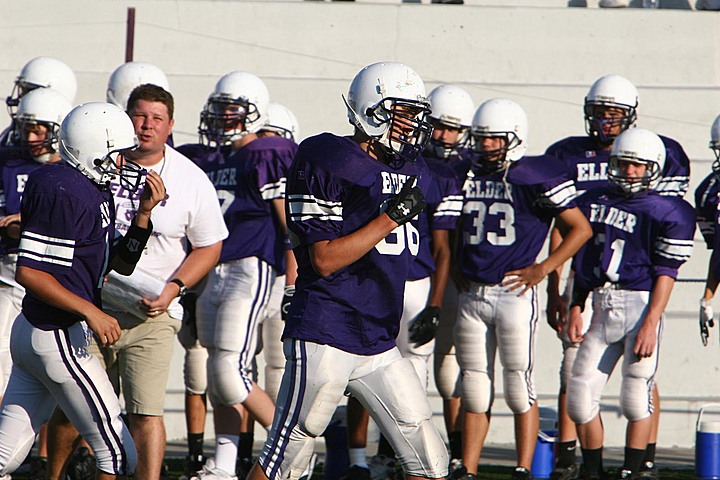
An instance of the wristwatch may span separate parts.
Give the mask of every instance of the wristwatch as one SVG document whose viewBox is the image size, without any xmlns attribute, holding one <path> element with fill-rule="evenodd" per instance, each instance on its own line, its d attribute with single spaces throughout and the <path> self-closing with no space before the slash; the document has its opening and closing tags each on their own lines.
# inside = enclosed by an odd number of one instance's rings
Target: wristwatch
<svg viewBox="0 0 720 480">
<path fill-rule="evenodd" d="M 185 284 L 180 280 L 176 278 L 175 278 L 169 281 L 169 283 L 173 283 L 177 285 L 178 285 L 179 288 L 178 297 L 182 297 L 186 295 L 187 291 L 187 288 Z"/>
</svg>

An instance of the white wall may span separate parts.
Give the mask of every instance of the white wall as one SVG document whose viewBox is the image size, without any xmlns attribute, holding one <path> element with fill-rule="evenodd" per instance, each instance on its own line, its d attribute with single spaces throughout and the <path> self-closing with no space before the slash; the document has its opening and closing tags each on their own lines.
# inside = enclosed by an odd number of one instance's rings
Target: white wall
<svg viewBox="0 0 720 480">
<path fill-rule="evenodd" d="M 478 103 L 494 96 L 508 96 L 520 102 L 528 112 L 531 127 L 530 153 L 538 153 L 558 138 L 583 132 L 581 104 L 588 87 L 600 74 L 619 73 L 631 79 L 640 90 L 640 125 L 680 140 L 693 160 L 692 189 L 709 171 L 708 131 L 713 118 L 720 112 L 720 13 L 674 10 L 565 8 L 560 0 L 544 0 L 537 9 L 472 4 L 463 6 L 328 2 L 282 2 L 77 0 L 22 2 L 0 1 L 0 92 L 10 92 L 14 78 L 26 60 L 39 55 L 57 56 L 76 70 L 79 81 L 78 101 L 103 100 L 108 74 L 124 60 L 126 6 L 137 7 L 135 59 L 158 64 L 168 75 L 177 106 L 176 143 L 195 141 L 198 114 L 217 77 L 236 69 L 254 72 L 267 81 L 273 100 L 286 104 L 298 115 L 304 137 L 323 131 L 350 132 L 341 98 L 354 74 L 366 64 L 380 60 L 400 60 L 414 67 L 431 87 L 441 83 L 456 83 L 466 88 Z M 703 285 L 685 282 L 677 287 L 668 312 L 659 377 L 665 414 L 659 444 L 690 446 L 694 442 L 693 423 L 699 405 L 720 395 L 718 332 L 714 330 L 712 346 L 702 349 L 697 332 L 697 302 Z M 542 329 L 538 352 L 537 386 L 543 405 L 553 405 L 561 347 L 548 328 Z M 617 378 L 608 389 L 606 423 L 609 445 L 622 445 L 624 422 L 616 417 Z M 512 442 L 506 407 L 499 399 L 489 442 Z M 708 256 L 698 241 L 695 258 L 681 271 L 682 278 L 703 278 Z M 183 437 L 185 428 L 179 413 L 169 413 L 169 438 Z M 178 350 L 169 390 L 181 391 L 181 357 Z M 181 397 L 173 394 L 168 405 L 181 410 Z"/>
</svg>

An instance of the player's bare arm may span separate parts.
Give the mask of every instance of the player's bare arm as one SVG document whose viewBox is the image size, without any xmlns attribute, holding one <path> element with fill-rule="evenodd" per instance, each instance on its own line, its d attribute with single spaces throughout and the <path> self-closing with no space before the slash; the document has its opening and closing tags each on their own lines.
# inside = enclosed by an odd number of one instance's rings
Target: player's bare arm
<svg viewBox="0 0 720 480">
<path fill-rule="evenodd" d="M 522 295 L 528 290 L 539 283 L 552 271 L 556 269 L 575 254 L 592 235 L 592 230 L 586 218 L 579 208 L 575 207 L 562 211 L 558 216 L 568 230 L 559 246 L 543 262 L 521 269 L 507 272 L 503 285 L 510 287 L 509 292 L 523 288 L 518 295 Z"/>
<path fill-rule="evenodd" d="M 46 303 L 84 318 L 97 337 L 101 345 L 106 346 L 114 344 L 120 338 L 121 330 L 116 319 L 106 314 L 90 302 L 78 296 L 60 284 L 51 274 L 25 266 L 18 266 L 16 273 L 16 281 L 30 293 Z"/>
<path fill-rule="evenodd" d="M 650 301 L 647 310 L 646 316 L 638 333 L 633 350 L 639 359 L 651 357 L 657 345 L 657 330 L 658 324 L 668 302 L 675 282 L 673 278 L 665 275 L 662 275 L 656 278 L 650 296 Z"/>
<path fill-rule="evenodd" d="M 201 247 L 194 247 L 172 278 L 180 280 L 189 289 L 202 279 L 217 263 L 220 257 L 222 246 L 222 241 L 210 245 Z M 167 282 L 161 293 L 156 299 L 143 298 L 139 307 L 152 316 L 158 315 L 166 311 L 171 302 L 180 294 L 180 286 L 174 282 Z"/>
<path fill-rule="evenodd" d="M 567 299 L 564 299 L 560 293 L 560 281 L 563 266 L 562 263 L 559 267 L 549 273 L 547 279 L 547 296 L 546 315 L 547 323 L 556 331 L 561 332 L 563 324 L 567 321 L 567 310 L 568 304 Z M 556 226 L 551 229 L 549 245 L 549 254 L 556 250 L 562 241 L 562 237 L 558 228 Z"/>
<path fill-rule="evenodd" d="M 343 237 L 327 241 L 316 242 L 308 247 L 313 267 L 319 275 L 325 277 L 357 261 L 394 230 L 399 225 L 387 215 L 383 213 L 361 228 Z"/>
</svg>

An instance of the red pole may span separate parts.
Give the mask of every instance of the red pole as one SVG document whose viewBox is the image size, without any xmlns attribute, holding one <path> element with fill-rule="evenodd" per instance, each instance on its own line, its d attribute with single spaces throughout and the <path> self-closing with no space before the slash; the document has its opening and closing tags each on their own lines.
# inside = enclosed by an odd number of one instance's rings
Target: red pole
<svg viewBox="0 0 720 480">
<path fill-rule="evenodd" d="M 133 61 L 134 43 L 135 19 L 135 7 L 128 7 L 127 12 L 126 39 L 125 62 L 129 62 Z"/>
</svg>

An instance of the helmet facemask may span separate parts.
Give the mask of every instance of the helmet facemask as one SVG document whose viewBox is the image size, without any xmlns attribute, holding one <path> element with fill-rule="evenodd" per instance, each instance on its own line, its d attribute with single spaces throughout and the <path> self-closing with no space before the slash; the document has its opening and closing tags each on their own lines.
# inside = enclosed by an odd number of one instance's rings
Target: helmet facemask
<svg viewBox="0 0 720 480">
<path fill-rule="evenodd" d="M 14 118 L 21 98 L 31 91 L 43 86 L 26 82 L 24 82 L 21 78 L 17 78 L 10 96 L 6 97 L 6 103 L 8 112 L 12 119 Z"/>
<path fill-rule="evenodd" d="M 609 158 L 607 175 L 609 180 L 619 186 L 624 193 L 632 195 L 647 191 L 656 188 L 661 176 L 661 167 L 657 162 L 624 155 L 614 155 Z M 645 171 L 642 177 L 629 176 L 626 172 L 626 168 L 622 168 L 624 163 L 627 163 L 645 166 Z"/>
<path fill-rule="evenodd" d="M 430 111 L 428 103 L 388 97 L 377 104 L 367 109 L 365 115 L 377 124 L 386 126 L 383 133 L 377 136 L 370 136 L 384 149 L 387 156 L 394 157 L 390 160 L 414 161 L 424 149 L 432 133 L 432 126 L 425 120 Z"/>
<path fill-rule="evenodd" d="M 117 177 L 122 188 L 133 193 L 139 190 L 143 183 L 147 171 L 139 165 L 127 158 L 126 153 L 135 149 L 139 144 L 136 139 L 136 145 L 130 148 L 124 148 L 111 151 L 101 158 L 97 158 L 92 161 L 92 166 L 86 165 L 78 159 L 78 152 L 67 146 L 60 138 L 60 147 L 64 158 L 75 168 L 100 187 L 107 188 L 112 180 Z"/>
<path fill-rule="evenodd" d="M 514 132 L 481 132 L 475 131 L 471 133 L 471 142 L 472 148 L 476 155 L 475 161 L 481 169 L 487 172 L 496 172 L 508 167 L 511 162 L 508 158 L 508 153 L 522 144 L 520 137 Z M 482 140 L 485 138 L 498 138 L 502 139 L 503 146 L 492 150 L 485 150 Z"/>
<path fill-rule="evenodd" d="M 611 102 L 593 101 L 586 101 L 584 108 L 585 125 L 586 133 L 597 141 L 600 145 L 605 146 L 611 145 L 616 137 L 635 123 L 637 117 L 636 108 L 632 106 L 616 104 Z M 604 114 L 610 109 L 617 109 L 623 112 L 621 115 L 611 115 L 605 118 Z M 605 133 L 606 128 L 619 127 L 616 133 Z"/>
<path fill-rule="evenodd" d="M 211 98 L 201 113 L 199 130 L 200 138 L 200 143 L 209 147 L 215 147 L 228 146 L 235 141 L 250 133 L 245 126 L 260 119 L 260 114 L 255 104 L 251 103 L 244 99 Z"/>
<path fill-rule="evenodd" d="M 435 118 L 431 116 L 429 120 L 435 132 L 442 129 L 457 131 L 457 136 L 454 142 L 445 142 L 440 138 L 436 139 L 432 137 L 429 139 L 427 148 L 432 154 L 438 158 L 448 158 L 459 149 L 467 144 L 470 136 L 470 128 L 448 120 Z"/>
</svg>

